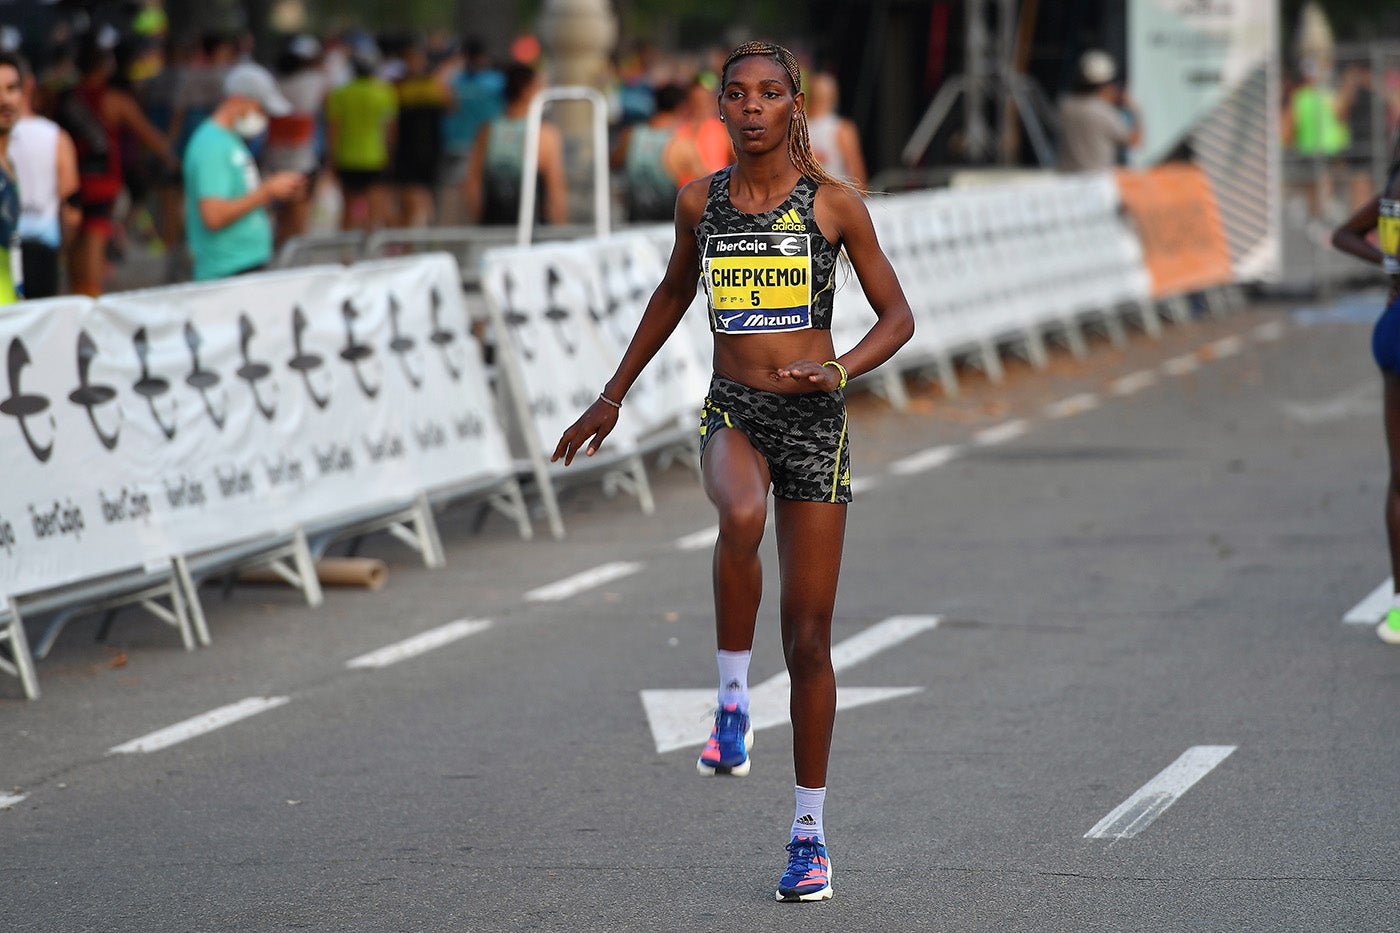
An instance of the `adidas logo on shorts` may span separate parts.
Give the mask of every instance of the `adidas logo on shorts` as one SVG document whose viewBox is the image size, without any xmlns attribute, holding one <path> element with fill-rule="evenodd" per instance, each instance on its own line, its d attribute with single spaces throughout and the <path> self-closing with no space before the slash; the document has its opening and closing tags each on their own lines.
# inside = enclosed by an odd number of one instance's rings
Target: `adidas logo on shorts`
<svg viewBox="0 0 1400 933">
<path fill-rule="evenodd" d="M 779 220 L 773 223 L 771 229 L 775 231 L 788 231 L 805 232 L 807 229 L 804 222 L 794 209 L 789 209 Z"/>
</svg>

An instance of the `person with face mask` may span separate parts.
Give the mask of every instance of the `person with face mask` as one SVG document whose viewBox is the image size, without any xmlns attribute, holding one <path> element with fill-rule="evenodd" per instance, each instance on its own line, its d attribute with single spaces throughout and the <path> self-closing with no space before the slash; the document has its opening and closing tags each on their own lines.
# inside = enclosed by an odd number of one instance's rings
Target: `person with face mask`
<svg viewBox="0 0 1400 933">
<path fill-rule="evenodd" d="M 263 269 L 272 257 L 273 231 L 267 208 L 270 204 L 299 197 L 307 186 L 304 174 L 286 170 L 261 179 L 247 141 L 264 134 L 271 116 L 286 116 L 293 108 L 282 94 L 270 72 L 258 65 L 246 62 L 232 67 L 224 81 L 224 100 L 193 133 L 183 158 L 187 239 L 192 254 L 195 280 L 209 280 Z"/>
</svg>

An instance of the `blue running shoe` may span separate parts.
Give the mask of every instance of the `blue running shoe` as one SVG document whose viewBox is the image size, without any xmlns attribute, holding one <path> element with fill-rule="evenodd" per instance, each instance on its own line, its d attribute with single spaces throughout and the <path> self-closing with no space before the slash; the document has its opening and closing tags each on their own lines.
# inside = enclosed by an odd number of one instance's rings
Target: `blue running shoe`
<svg viewBox="0 0 1400 933">
<path fill-rule="evenodd" d="M 788 866 L 780 881 L 775 900 L 782 902 L 816 901 L 830 899 L 833 894 L 831 882 L 832 870 L 824 843 L 812 837 L 795 836 L 786 848 L 789 854 Z"/>
<path fill-rule="evenodd" d="M 697 770 L 701 775 L 729 774 L 735 776 L 744 776 L 749 772 L 751 764 L 748 753 L 753 744 L 753 729 L 748 714 L 740 711 L 736 705 L 730 704 L 719 709 L 716 714 L 715 723 L 708 741 L 697 762 Z"/>
</svg>

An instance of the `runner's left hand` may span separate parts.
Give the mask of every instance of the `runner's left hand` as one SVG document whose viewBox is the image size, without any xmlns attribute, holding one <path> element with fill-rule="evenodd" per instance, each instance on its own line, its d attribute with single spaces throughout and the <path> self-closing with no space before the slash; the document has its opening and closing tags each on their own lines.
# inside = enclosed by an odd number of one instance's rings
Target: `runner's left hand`
<svg viewBox="0 0 1400 933">
<path fill-rule="evenodd" d="M 835 366 L 824 366 L 820 361 L 806 360 L 799 360 L 777 370 L 777 375 L 781 378 L 790 378 L 796 381 L 806 381 L 825 391 L 835 391 L 840 383 L 840 373 Z"/>
</svg>

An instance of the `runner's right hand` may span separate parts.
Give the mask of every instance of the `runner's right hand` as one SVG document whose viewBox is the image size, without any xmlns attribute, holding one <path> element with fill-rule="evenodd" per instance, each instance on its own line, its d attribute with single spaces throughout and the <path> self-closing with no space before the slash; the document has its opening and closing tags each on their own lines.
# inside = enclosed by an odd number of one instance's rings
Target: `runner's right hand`
<svg viewBox="0 0 1400 933">
<path fill-rule="evenodd" d="M 576 422 L 564 432 L 551 458 L 551 462 L 557 462 L 562 456 L 566 467 L 570 464 L 587 442 L 586 456 L 593 456 L 600 448 L 604 440 L 616 425 L 620 410 L 597 398 Z"/>
</svg>

